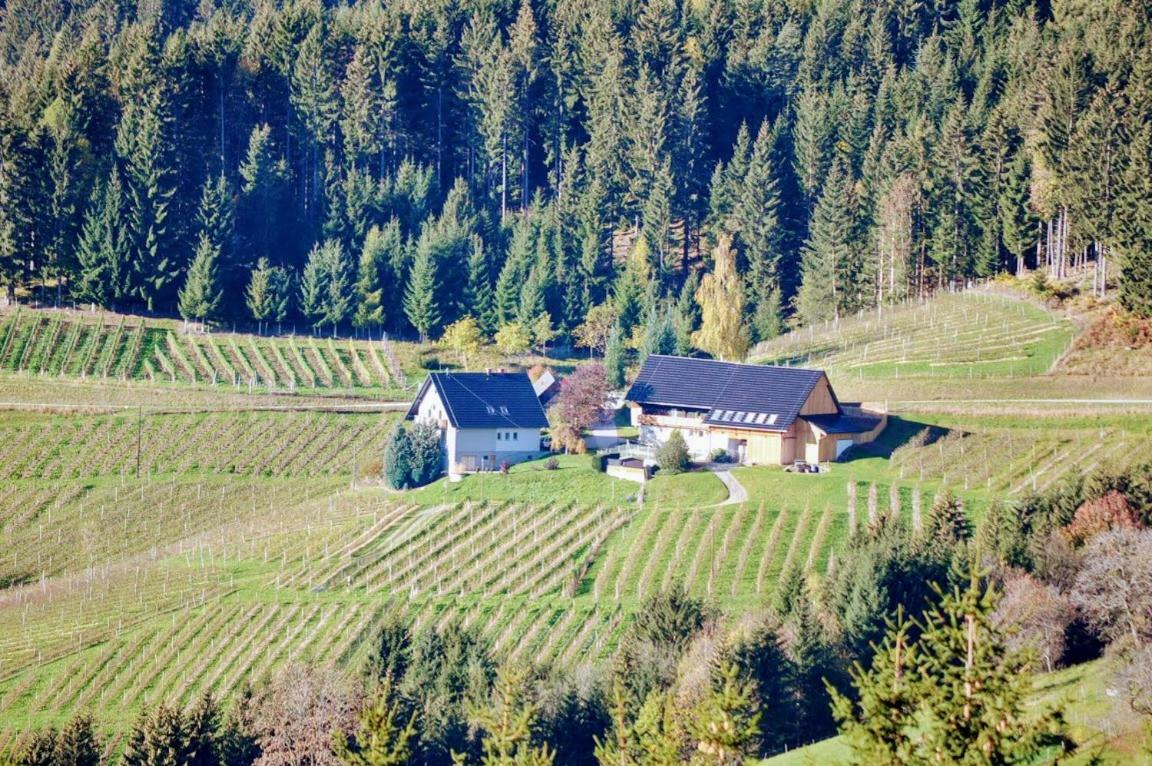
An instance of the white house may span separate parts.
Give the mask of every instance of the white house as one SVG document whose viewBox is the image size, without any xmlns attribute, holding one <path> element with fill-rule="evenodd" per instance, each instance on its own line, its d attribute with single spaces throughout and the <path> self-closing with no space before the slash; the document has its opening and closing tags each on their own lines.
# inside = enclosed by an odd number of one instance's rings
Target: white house
<svg viewBox="0 0 1152 766">
<path fill-rule="evenodd" d="M 438 372 L 429 374 L 408 411 L 406 419 L 421 423 L 433 423 L 440 429 L 445 457 L 445 468 L 450 478 L 458 478 L 464 474 L 479 471 L 498 470 L 505 461 L 510 464 L 541 456 L 541 431 L 548 425 L 543 409 L 527 373 L 491 372 Z"/>
</svg>

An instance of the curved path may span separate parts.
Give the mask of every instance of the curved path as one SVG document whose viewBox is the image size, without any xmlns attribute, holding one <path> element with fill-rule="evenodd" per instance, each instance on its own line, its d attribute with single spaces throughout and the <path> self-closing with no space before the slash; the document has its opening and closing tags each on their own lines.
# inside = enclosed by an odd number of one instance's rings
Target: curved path
<svg viewBox="0 0 1152 766">
<path fill-rule="evenodd" d="M 712 469 L 716 475 L 726 487 L 729 493 L 729 498 L 715 505 L 718 507 L 739 504 L 747 501 L 748 497 L 747 489 L 737 480 L 730 470 L 724 469 Z"/>
</svg>

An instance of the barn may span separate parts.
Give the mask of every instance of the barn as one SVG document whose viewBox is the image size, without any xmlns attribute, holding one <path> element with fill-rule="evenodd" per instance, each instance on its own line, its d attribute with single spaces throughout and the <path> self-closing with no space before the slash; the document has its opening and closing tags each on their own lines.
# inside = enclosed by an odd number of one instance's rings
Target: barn
<svg viewBox="0 0 1152 766">
<path fill-rule="evenodd" d="M 820 370 L 735 363 L 675 356 L 650 355 L 626 395 L 634 425 L 638 427 L 642 443 L 654 446 L 664 443 L 674 430 L 681 432 L 694 459 L 707 459 L 715 450 L 723 450 L 736 462 L 752 465 L 789 465 L 796 461 L 816 463 L 835 461 L 852 445 L 873 441 L 887 424 L 885 413 L 840 404 L 826 374 Z"/>
</svg>

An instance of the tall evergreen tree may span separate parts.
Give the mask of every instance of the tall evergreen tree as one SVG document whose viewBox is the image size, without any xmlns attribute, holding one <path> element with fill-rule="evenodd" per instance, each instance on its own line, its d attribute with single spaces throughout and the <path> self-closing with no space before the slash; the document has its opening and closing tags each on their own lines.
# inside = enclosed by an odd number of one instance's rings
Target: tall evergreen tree
<svg viewBox="0 0 1152 766">
<path fill-rule="evenodd" d="M 222 301 L 219 272 L 220 250 L 205 231 L 201 231 L 199 241 L 191 264 L 188 270 L 184 284 L 179 294 L 178 308 L 181 316 L 187 321 L 207 321 L 218 317 Z"/>
<path fill-rule="evenodd" d="M 442 320 L 439 293 L 440 287 L 437 258 L 433 245 L 431 232 L 425 228 L 417 244 L 415 257 L 404 296 L 403 305 L 405 314 L 413 328 L 417 330 L 422 341 L 426 341 L 438 331 Z"/>
<path fill-rule="evenodd" d="M 850 181 L 842 164 L 836 161 L 826 182 L 824 191 L 813 213 L 809 236 L 803 251 L 802 280 L 796 303 L 799 316 L 808 324 L 838 318 L 845 304 L 846 278 L 851 276 L 852 263 L 853 204 L 849 187 Z"/>
</svg>

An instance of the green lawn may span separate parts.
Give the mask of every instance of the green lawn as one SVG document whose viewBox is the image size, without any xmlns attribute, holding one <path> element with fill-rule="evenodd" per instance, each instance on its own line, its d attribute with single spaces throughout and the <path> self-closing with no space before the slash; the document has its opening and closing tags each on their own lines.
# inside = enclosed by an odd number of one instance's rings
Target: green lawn
<svg viewBox="0 0 1152 766">
<path fill-rule="evenodd" d="M 658 475 L 650 481 L 645 490 L 645 502 L 656 506 L 669 507 L 699 508 L 717 504 L 725 500 L 728 496 L 727 490 L 720 480 L 711 472 L 701 471 L 672 475 Z"/>
<path fill-rule="evenodd" d="M 425 506 L 470 501 L 506 501 L 534 505 L 569 503 L 584 505 L 624 506 L 634 503 L 640 488 L 638 484 L 610 477 L 591 468 L 589 456 L 563 455 L 556 458 L 560 466 L 554 470 L 546 469 L 547 459 L 534 460 L 512 466 L 507 474 L 497 472 L 468 475 L 458 482 L 441 479 L 426 487 L 403 495 L 405 499 Z"/>
</svg>

